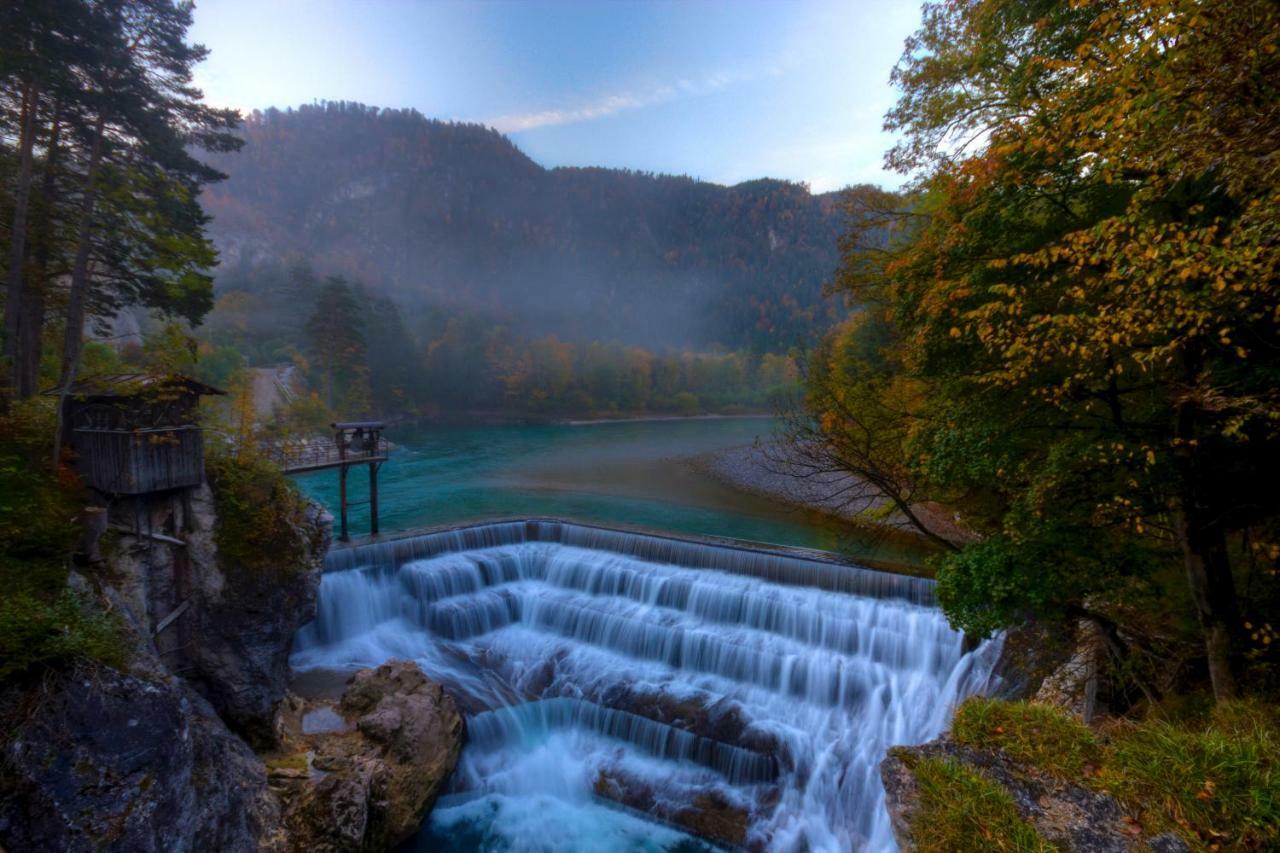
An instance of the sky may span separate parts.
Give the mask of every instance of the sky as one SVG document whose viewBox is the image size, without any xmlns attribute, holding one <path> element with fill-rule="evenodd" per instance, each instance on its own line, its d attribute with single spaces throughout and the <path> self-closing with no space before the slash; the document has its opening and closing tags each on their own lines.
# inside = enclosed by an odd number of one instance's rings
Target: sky
<svg viewBox="0 0 1280 853">
<path fill-rule="evenodd" d="M 817 193 L 865 182 L 898 186 L 900 177 L 883 169 L 883 155 L 893 142 L 881 125 L 896 96 L 888 77 L 920 15 L 918 0 L 492 0 L 485 2 L 384 0 L 198 0 L 191 38 L 210 47 L 211 57 L 198 68 L 197 81 L 212 104 L 249 110 L 342 99 L 385 107 L 412 107 L 433 118 L 479 122 L 499 129 L 543 166 L 603 166 L 676 174 L 727 184 L 763 177 L 804 181 Z"/>
</svg>

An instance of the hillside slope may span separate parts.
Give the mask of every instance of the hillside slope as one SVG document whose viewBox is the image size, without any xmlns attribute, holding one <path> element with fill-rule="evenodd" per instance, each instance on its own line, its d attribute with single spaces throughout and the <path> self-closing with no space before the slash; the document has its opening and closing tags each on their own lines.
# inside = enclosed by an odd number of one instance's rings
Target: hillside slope
<svg viewBox="0 0 1280 853">
<path fill-rule="evenodd" d="M 832 318 L 821 288 L 838 263 L 837 240 L 845 217 L 836 194 L 813 195 L 802 185 L 764 179 L 727 188 L 691 179 L 603 169 L 543 169 L 494 129 L 429 120 L 417 113 L 333 103 L 255 114 L 246 122 L 244 150 L 212 160 L 230 179 L 207 190 L 203 199 L 222 258 L 219 287 L 252 290 L 260 270 L 304 259 L 324 273 L 341 273 L 361 280 L 410 309 L 432 308 L 483 316 L 486 320 L 577 339 L 613 339 L 656 346 L 780 349 L 811 340 Z"/>
</svg>

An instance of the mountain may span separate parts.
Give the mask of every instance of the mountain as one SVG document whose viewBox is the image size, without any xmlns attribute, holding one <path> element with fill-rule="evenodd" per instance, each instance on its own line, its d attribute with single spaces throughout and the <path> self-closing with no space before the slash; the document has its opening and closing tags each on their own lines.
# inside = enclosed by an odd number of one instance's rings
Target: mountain
<svg viewBox="0 0 1280 853">
<path fill-rule="evenodd" d="M 202 198 L 221 257 L 219 288 L 253 290 L 261 271 L 304 260 L 323 274 L 341 273 L 391 297 L 409 313 L 426 310 L 479 316 L 490 322 L 577 339 L 616 340 L 653 346 L 750 348 L 775 351 L 812 340 L 833 318 L 822 287 L 835 268 L 844 213 L 836 194 L 813 195 L 801 184 L 762 179 L 728 187 L 680 177 L 595 168 L 542 168 L 497 131 L 478 125 L 429 120 L 415 111 L 381 109 L 348 103 L 326 103 L 254 114 L 245 122 L 243 151 L 210 160 L 230 178 L 207 189 Z"/>
</svg>

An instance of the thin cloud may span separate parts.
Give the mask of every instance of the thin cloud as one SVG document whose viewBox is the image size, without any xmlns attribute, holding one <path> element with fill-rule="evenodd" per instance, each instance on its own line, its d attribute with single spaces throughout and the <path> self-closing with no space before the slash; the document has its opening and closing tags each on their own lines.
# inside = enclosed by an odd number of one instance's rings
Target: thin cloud
<svg viewBox="0 0 1280 853">
<path fill-rule="evenodd" d="M 776 65 L 749 72 L 723 70 L 714 72 L 698 79 L 682 79 L 673 84 L 659 86 L 646 91 L 609 94 L 581 106 L 505 115 L 487 119 L 485 123 L 504 133 L 512 133 L 544 127 L 573 124 L 597 120 L 624 112 L 656 106 L 683 98 L 708 95 L 733 85 L 768 76 L 776 76 L 782 72 Z"/>
</svg>

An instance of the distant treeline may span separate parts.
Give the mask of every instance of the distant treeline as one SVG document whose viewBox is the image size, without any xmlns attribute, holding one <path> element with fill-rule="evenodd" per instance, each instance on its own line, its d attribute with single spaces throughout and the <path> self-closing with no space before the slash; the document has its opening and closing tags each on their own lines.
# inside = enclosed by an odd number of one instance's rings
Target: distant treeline
<svg viewBox="0 0 1280 853">
<path fill-rule="evenodd" d="M 295 363 L 314 398 L 299 406 L 298 416 L 318 421 L 328 415 L 433 416 L 485 412 L 536 415 L 560 414 L 589 415 L 650 412 L 680 414 L 761 410 L 770 407 L 772 399 L 795 388 L 800 376 L 792 354 L 753 354 L 743 351 L 657 351 L 615 342 L 573 342 L 493 323 L 477 315 L 436 310 L 407 316 L 390 298 L 336 276 L 321 279 L 307 266 L 301 264 L 260 292 L 236 290 L 223 293 L 201 334 L 204 340 L 198 371 L 209 381 L 229 383 L 237 366 Z"/>
</svg>

